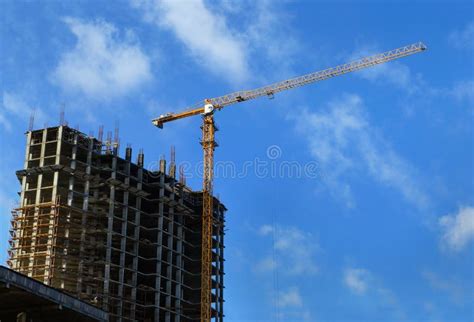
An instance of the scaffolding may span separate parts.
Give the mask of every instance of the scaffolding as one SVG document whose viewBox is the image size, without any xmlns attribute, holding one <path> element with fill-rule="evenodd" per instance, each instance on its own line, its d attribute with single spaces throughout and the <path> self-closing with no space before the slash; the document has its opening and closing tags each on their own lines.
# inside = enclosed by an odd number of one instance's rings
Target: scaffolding
<svg viewBox="0 0 474 322">
<path fill-rule="evenodd" d="M 28 132 L 24 169 L 16 172 L 22 186 L 19 207 L 12 211 L 9 265 L 12 269 L 54 287 L 63 290 L 108 312 L 112 321 L 200 321 L 200 307 L 202 194 L 186 187 L 183 179 L 175 180 L 176 168 L 173 149 L 168 174 L 165 159 L 159 161 L 159 169 L 153 171 L 144 168 L 144 153 L 139 152 L 136 163 L 132 162 L 132 148 L 126 147 L 124 159 L 120 157 L 117 130 L 112 145 L 110 138 L 104 143 L 97 139 L 63 125 Z M 224 242 L 225 206 L 214 197 L 212 240 L 212 315 L 214 321 L 223 321 L 223 312 Z"/>
</svg>

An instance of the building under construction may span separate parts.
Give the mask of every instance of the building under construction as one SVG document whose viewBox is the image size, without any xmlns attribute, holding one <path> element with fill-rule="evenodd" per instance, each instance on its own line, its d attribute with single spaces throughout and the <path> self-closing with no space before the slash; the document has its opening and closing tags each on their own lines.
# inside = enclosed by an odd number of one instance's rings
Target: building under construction
<svg viewBox="0 0 474 322">
<path fill-rule="evenodd" d="M 127 147 L 123 158 L 119 156 L 118 141 L 112 142 L 110 134 L 104 143 L 100 133 L 97 139 L 66 126 L 58 126 L 28 132 L 24 168 L 16 172 L 21 185 L 20 206 L 13 211 L 8 265 L 14 270 L 52 287 L 62 290 L 107 312 L 112 321 L 200 321 L 202 193 L 190 190 L 181 178 L 177 180 L 174 156 L 167 169 L 165 160 L 160 160 L 158 169 L 152 170 L 144 168 L 144 154 L 139 152 L 136 163 L 132 162 L 132 149 Z M 224 217 L 226 208 L 214 197 L 212 239 L 212 321 L 223 321 Z"/>
</svg>

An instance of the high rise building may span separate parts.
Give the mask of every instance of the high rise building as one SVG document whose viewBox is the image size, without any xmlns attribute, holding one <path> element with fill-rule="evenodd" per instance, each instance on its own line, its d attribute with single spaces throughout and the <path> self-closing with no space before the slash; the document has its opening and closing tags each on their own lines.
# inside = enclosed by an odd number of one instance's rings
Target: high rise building
<svg viewBox="0 0 474 322">
<path fill-rule="evenodd" d="M 24 168 L 16 172 L 21 185 L 20 206 L 13 211 L 8 264 L 12 269 L 95 305 L 108 312 L 112 321 L 199 321 L 200 315 L 201 227 L 202 193 L 188 188 L 182 180 L 176 180 L 176 167 L 173 158 L 167 170 L 165 159 L 160 161 L 158 169 L 154 171 L 144 168 L 144 154 L 139 152 L 136 163 L 132 162 L 132 149 L 127 147 L 123 158 L 119 156 L 117 138 L 113 143 L 110 134 L 104 143 L 101 137 L 94 138 L 67 126 L 58 126 L 28 132 Z M 226 207 L 214 198 L 212 285 L 212 313 L 214 321 L 223 321 L 224 231 Z"/>
</svg>

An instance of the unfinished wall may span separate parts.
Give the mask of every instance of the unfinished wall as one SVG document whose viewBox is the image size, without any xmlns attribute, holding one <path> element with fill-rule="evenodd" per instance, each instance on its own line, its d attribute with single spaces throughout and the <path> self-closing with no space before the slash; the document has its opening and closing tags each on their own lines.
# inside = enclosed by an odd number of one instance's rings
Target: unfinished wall
<svg viewBox="0 0 474 322">
<path fill-rule="evenodd" d="M 19 208 L 13 211 L 9 263 L 11 268 L 54 287 L 62 289 L 109 312 L 113 321 L 199 321 L 200 314 L 201 224 L 202 193 L 192 191 L 174 179 L 175 167 L 171 166 L 170 175 L 166 175 L 166 165 L 163 159 L 157 172 L 144 169 L 144 154 L 138 154 L 137 162 L 133 164 L 131 148 L 126 149 L 124 158 L 118 157 L 117 148 L 65 126 L 61 126 L 28 132 L 24 169 L 16 172 L 22 186 Z M 226 208 L 215 198 L 213 238 L 213 316 L 215 321 L 223 321 L 224 216 Z"/>
</svg>

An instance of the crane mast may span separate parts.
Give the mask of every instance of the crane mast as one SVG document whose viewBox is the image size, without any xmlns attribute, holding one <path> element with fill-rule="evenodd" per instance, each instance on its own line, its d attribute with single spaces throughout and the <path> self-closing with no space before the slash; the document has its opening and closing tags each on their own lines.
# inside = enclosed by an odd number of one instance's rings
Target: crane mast
<svg viewBox="0 0 474 322">
<path fill-rule="evenodd" d="M 378 54 L 366 57 L 341 65 L 268 85 L 257 89 L 236 92 L 205 100 L 179 113 L 167 113 L 151 121 L 155 126 L 162 128 L 164 123 L 196 115 L 202 115 L 203 120 L 202 131 L 202 139 L 201 143 L 203 150 L 204 165 L 202 198 L 203 196 L 202 224 L 201 277 L 201 291 L 200 318 L 201 322 L 209 322 L 212 317 L 211 303 L 212 289 L 212 242 L 213 212 L 213 183 L 214 151 L 216 146 L 215 137 L 216 127 L 214 121 L 214 111 L 230 105 L 264 96 L 272 96 L 276 93 L 313 83 L 380 64 L 423 51 L 427 48 L 422 42 L 416 43 Z"/>
</svg>

